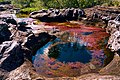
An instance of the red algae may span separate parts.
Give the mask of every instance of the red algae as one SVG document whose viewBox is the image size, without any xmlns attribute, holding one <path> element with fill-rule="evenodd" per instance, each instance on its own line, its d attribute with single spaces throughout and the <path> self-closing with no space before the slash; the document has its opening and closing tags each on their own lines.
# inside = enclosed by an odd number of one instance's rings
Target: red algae
<svg viewBox="0 0 120 80">
<path fill-rule="evenodd" d="M 94 26 L 86 26 L 82 24 L 73 23 L 67 22 L 63 23 L 44 23 L 44 25 L 49 26 L 50 26 L 50 28 L 60 29 L 58 30 L 63 31 L 67 31 L 73 36 L 75 36 L 83 41 L 88 43 L 90 45 L 87 45 L 95 49 L 100 49 L 99 46 L 100 48 L 99 42 L 105 38 L 109 36 L 109 34 L 107 34 L 105 30 L 103 28 L 99 28 Z M 88 35 L 84 35 L 84 33 L 90 33 L 90 32 L 92 33 Z M 66 26 L 68 25 L 72 26 L 70 27 Z"/>
</svg>

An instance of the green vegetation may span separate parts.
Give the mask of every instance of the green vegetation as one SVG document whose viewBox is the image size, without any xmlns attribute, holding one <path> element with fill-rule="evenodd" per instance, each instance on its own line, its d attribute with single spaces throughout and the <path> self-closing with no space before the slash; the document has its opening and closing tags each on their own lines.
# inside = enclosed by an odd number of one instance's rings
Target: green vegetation
<svg viewBox="0 0 120 80">
<path fill-rule="evenodd" d="M 21 13 L 29 14 L 31 12 L 39 10 L 39 8 L 23 8 L 22 10 L 21 8 Z"/>
<path fill-rule="evenodd" d="M 103 4 L 107 6 L 120 6 L 120 1 L 118 0 L 0 0 L 0 2 L 5 1 L 11 1 L 13 5 L 17 7 L 22 9 L 21 12 L 24 13 L 29 13 L 33 11 L 41 9 L 54 8 L 65 8 L 69 7 L 82 8 L 86 8 L 91 7 L 97 5 L 103 5 Z"/>
</svg>

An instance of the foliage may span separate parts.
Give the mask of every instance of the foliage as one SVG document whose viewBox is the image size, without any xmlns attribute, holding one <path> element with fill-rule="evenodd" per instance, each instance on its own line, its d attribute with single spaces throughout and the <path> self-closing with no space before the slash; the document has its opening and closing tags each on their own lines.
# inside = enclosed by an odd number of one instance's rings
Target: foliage
<svg viewBox="0 0 120 80">
<path fill-rule="evenodd" d="M 109 6 L 120 6 L 120 1 L 118 0 L 0 0 L 0 2 L 5 1 L 11 1 L 12 4 L 17 7 L 23 9 L 22 12 L 28 12 L 40 9 L 43 9 L 46 8 L 44 9 L 49 8 L 68 8 L 68 7 L 83 8 L 92 7 L 92 6 L 105 4 Z M 33 9 L 34 8 L 36 9 Z"/>
</svg>

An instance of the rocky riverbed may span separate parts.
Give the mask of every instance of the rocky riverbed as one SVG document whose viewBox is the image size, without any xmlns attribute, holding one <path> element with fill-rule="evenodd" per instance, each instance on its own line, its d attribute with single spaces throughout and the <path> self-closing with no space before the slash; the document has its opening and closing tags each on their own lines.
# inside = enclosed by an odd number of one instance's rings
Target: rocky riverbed
<svg viewBox="0 0 120 80">
<path fill-rule="evenodd" d="M 111 8 L 96 6 L 98 7 L 89 8 L 84 10 L 86 14 L 86 15 L 85 19 L 81 18 L 83 20 L 81 21 L 72 21 L 72 23 L 70 23 L 71 21 L 66 24 L 65 23 L 66 27 L 61 27 L 65 24 L 61 23 L 55 23 L 53 24 L 42 22 L 36 25 L 35 25 L 37 21 L 36 19 L 28 18 L 18 18 L 13 14 L 5 14 L 1 13 L 0 18 L 0 74 L 0 79 L 3 80 L 84 80 L 82 79 L 87 80 L 99 79 L 106 80 L 106 79 L 111 80 L 109 79 L 115 80 L 119 80 L 120 78 L 120 69 L 119 71 L 120 64 L 120 60 L 119 53 L 120 55 L 119 48 L 119 37 L 120 35 L 118 27 L 114 26 L 108 25 L 107 24 L 109 20 L 108 18 L 113 19 L 115 18 L 118 13 L 119 15 L 119 9 L 117 8 L 109 7 Z M 83 35 L 88 35 L 93 33 L 91 32 L 85 33 L 84 30 L 89 30 L 93 31 L 95 30 L 97 35 L 97 31 L 102 31 L 100 32 L 101 34 L 99 35 L 102 35 L 106 34 L 103 29 L 99 28 L 94 28 L 88 27 L 93 25 L 98 27 L 102 24 L 106 29 L 106 31 L 113 30 L 115 30 L 112 28 L 116 28 L 118 29 L 114 31 L 110 31 L 110 36 L 108 41 L 108 45 L 107 47 L 113 51 L 113 55 L 112 53 L 108 54 L 114 56 L 112 61 L 106 66 L 102 67 L 103 68 L 96 72 L 86 73 L 76 77 L 70 77 L 68 76 L 49 78 L 43 75 L 38 74 L 33 66 L 32 61 L 32 57 L 35 56 L 36 52 L 50 41 L 54 41 L 56 38 L 60 38 L 62 34 L 66 34 L 66 30 L 70 29 L 71 30 L 71 34 L 71 35 L 75 35 L 72 32 L 74 32 L 75 31 L 71 29 L 75 29 L 76 33 L 81 31 Z M 70 9 L 65 9 L 67 10 L 63 11 L 64 13 L 69 14 L 69 11 L 72 11 L 76 14 L 77 14 L 77 9 Z M 88 39 L 92 36 L 88 36 L 86 41 L 90 43 L 92 43 L 95 39 L 96 38 L 92 37 L 92 42 Z M 93 43 L 93 48 L 96 48 L 97 43 Z M 66 37 L 66 35 L 61 37 L 65 41 Z M 89 11 L 93 12 L 89 15 L 88 13 Z M 38 19 L 40 15 L 36 14 Z M 50 16 L 50 19 L 54 17 L 56 16 Z M 67 16 L 68 17 L 66 14 L 66 16 L 62 15 L 62 18 Z M 57 11 L 53 10 L 53 13 Z M 95 24 L 93 24 L 95 20 L 96 21 Z M 85 26 L 79 26 L 84 24 Z M 101 37 L 100 39 L 103 39 L 102 36 Z M 87 38 L 83 38 L 84 40 Z M 47 17 L 49 17 L 48 14 Z M 87 25 L 89 26 L 85 27 Z M 72 37 L 71 40 L 73 40 Z M 113 16 L 111 15 L 114 14 Z M 102 18 L 105 17 L 107 18 Z"/>
</svg>

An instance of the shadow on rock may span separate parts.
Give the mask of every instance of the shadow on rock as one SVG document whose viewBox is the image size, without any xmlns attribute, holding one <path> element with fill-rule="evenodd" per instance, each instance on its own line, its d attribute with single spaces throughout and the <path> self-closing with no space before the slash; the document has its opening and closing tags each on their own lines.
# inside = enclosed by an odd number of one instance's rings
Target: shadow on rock
<svg viewBox="0 0 120 80">
<path fill-rule="evenodd" d="M 10 27 L 5 23 L 6 22 L 0 21 L 0 44 L 5 41 L 9 40 L 9 39 L 11 35 L 11 33 L 8 28 Z"/>
<path fill-rule="evenodd" d="M 28 37 L 27 40 L 27 42 L 23 45 L 32 51 L 33 55 L 35 55 L 38 49 L 43 46 L 51 40 L 53 40 L 57 37 L 53 36 L 52 36 L 47 33 L 43 32 L 44 33 L 40 33 L 36 35 L 33 34 Z"/>
</svg>

